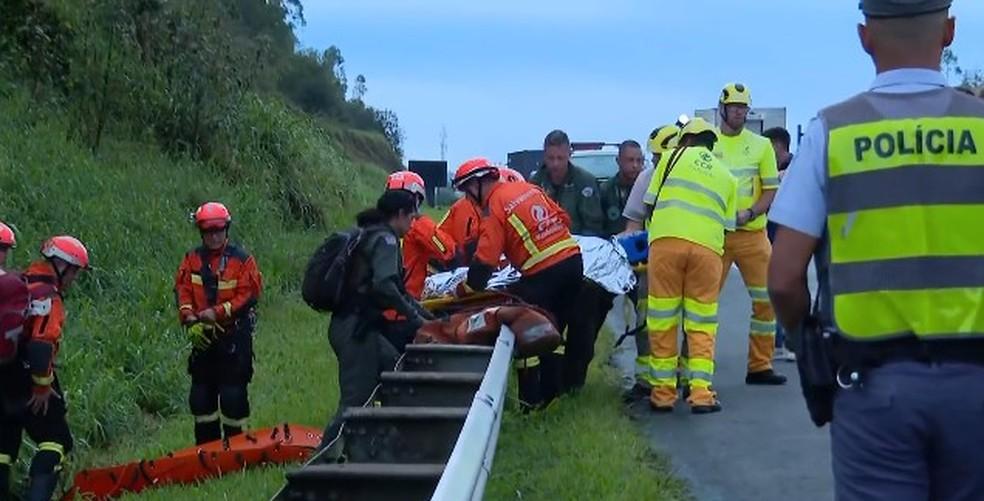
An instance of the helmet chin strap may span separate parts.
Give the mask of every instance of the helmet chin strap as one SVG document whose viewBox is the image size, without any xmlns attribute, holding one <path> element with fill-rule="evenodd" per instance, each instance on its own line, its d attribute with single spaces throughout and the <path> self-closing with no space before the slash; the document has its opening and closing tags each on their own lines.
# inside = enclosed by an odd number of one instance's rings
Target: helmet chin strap
<svg viewBox="0 0 984 501">
<path fill-rule="evenodd" d="M 64 274 L 68 271 L 69 264 L 58 258 L 52 257 L 46 257 L 46 259 L 51 265 L 55 272 L 56 277 L 57 281 L 57 288 L 61 289 L 63 281 Z M 59 261 L 64 265 L 64 268 L 59 267 Z"/>
</svg>

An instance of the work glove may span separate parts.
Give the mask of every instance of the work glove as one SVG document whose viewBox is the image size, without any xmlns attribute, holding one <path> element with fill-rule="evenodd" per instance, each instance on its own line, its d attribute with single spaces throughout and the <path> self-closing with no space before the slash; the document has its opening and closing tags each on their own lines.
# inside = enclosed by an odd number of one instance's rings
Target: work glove
<svg viewBox="0 0 984 501">
<path fill-rule="evenodd" d="M 212 342 L 212 338 L 206 333 L 204 324 L 198 322 L 191 325 L 186 328 L 186 334 L 195 351 L 203 351 L 207 349 Z"/>
</svg>

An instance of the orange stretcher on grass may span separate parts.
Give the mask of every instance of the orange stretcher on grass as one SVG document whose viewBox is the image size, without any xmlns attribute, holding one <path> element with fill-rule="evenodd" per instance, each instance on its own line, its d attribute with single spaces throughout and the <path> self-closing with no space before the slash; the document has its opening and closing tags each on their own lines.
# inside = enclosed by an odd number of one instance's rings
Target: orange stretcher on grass
<svg viewBox="0 0 984 501">
<path fill-rule="evenodd" d="M 155 487 L 176 484 L 190 484 L 212 477 L 220 476 L 254 466 L 304 462 L 321 442 L 321 430 L 309 427 L 285 424 L 276 427 L 263 429 L 238 435 L 227 441 L 218 441 L 173 452 L 163 457 L 104 468 L 84 470 L 76 474 L 73 486 L 62 499 L 66 501 L 76 499 L 109 499 Z"/>
</svg>

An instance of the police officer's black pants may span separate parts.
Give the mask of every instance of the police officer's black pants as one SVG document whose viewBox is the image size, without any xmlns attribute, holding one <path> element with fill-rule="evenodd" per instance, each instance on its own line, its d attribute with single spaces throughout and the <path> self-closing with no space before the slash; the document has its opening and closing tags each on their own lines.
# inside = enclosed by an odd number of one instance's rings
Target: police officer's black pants
<svg viewBox="0 0 984 501">
<path fill-rule="evenodd" d="M 337 438 L 341 430 L 343 413 L 347 407 L 361 407 L 369 401 L 378 383 L 380 372 L 393 370 L 399 356 L 396 349 L 382 335 L 378 326 L 383 319 L 361 317 L 355 313 L 336 313 L 332 317 L 329 329 L 329 342 L 336 356 L 338 364 L 339 400 L 335 415 L 326 427 L 320 448 L 327 447 Z"/>
<path fill-rule="evenodd" d="M 890 362 L 878 368 L 862 371 L 861 386 L 837 391 L 834 402 L 831 440 L 836 496 L 837 501 L 883 500 L 902 501 L 968 501 L 984 499 L 984 365 L 952 362 L 912 362 Z"/>
<path fill-rule="evenodd" d="M 573 312 L 569 319 L 565 353 L 563 362 L 564 386 L 564 391 L 574 391 L 584 386 L 589 365 L 593 358 L 595 345 L 598 334 L 603 326 L 608 313 L 612 307 L 615 296 L 593 281 L 585 279 L 580 292 L 574 302 Z"/>
<path fill-rule="evenodd" d="M 223 334 L 205 351 L 192 353 L 189 359 L 189 370 L 192 380 L 189 396 L 189 406 L 195 422 L 194 429 L 196 444 L 200 445 L 240 434 L 247 425 L 250 411 L 247 389 L 253 375 L 252 324 L 244 324 L 241 329 L 231 334 Z"/>
<path fill-rule="evenodd" d="M 50 397 L 47 412 L 43 415 L 35 415 L 27 407 L 27 402 L 30 397 L 31 385 L 29 372 L 20 368 L 11 370 L 8 366 L 0 375 L 4 385 L 0 413 L 0 500 L 11 499 L 11 469 L 17 459 L 24 431 L 39 449 L 32 460 L 29 472 L 29 481 L 23 499 L 30 501 L 40 500 L 49 501 L 56 487 L 65 457 L 73 449 L 73 441 L 66 419 L 66 406 L 63 399 L 55 396 Z M 62 394 L 57 379 L 52 385 L 58 395 Z"/>
<path fill-rule="evenodd" d="M 549 312 L 557 323 L 558 332 L 563 332 L 569 323 L 575 296 L 572 292 L 580 290 L 583 279 L 583 263 L 580 253 L 555 264 L 531 276 L 525 276 L 510 288 L 510 292 L 528 303 L 539 307 Z M 518 369 L 518 381 L 519 399 L 529 408 L 536 408 L 547 404 L 559 395 L 564 389 L 563 358 L 559 353 L 539 356 L 538 362 L 521 363 Z"/>
</svg>

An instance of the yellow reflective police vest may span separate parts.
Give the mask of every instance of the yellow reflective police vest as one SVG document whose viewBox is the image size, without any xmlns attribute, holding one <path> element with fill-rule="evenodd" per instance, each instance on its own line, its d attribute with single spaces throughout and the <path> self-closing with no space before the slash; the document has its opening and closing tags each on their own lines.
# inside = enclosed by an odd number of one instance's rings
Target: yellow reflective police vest
<svg viewBox="0 0 984 501">
<path fill-rule="evenodd" d="M 915 335 L 922 339 L 984 337 L 984 102 L 947 88 L 916 94 L 865 93 L 819 113 L 828 128 L 826 200 L 830 258 L 828 283 L 834 323 L 843 336 L 854 341 L 874 341 Z"/>
</svg>

